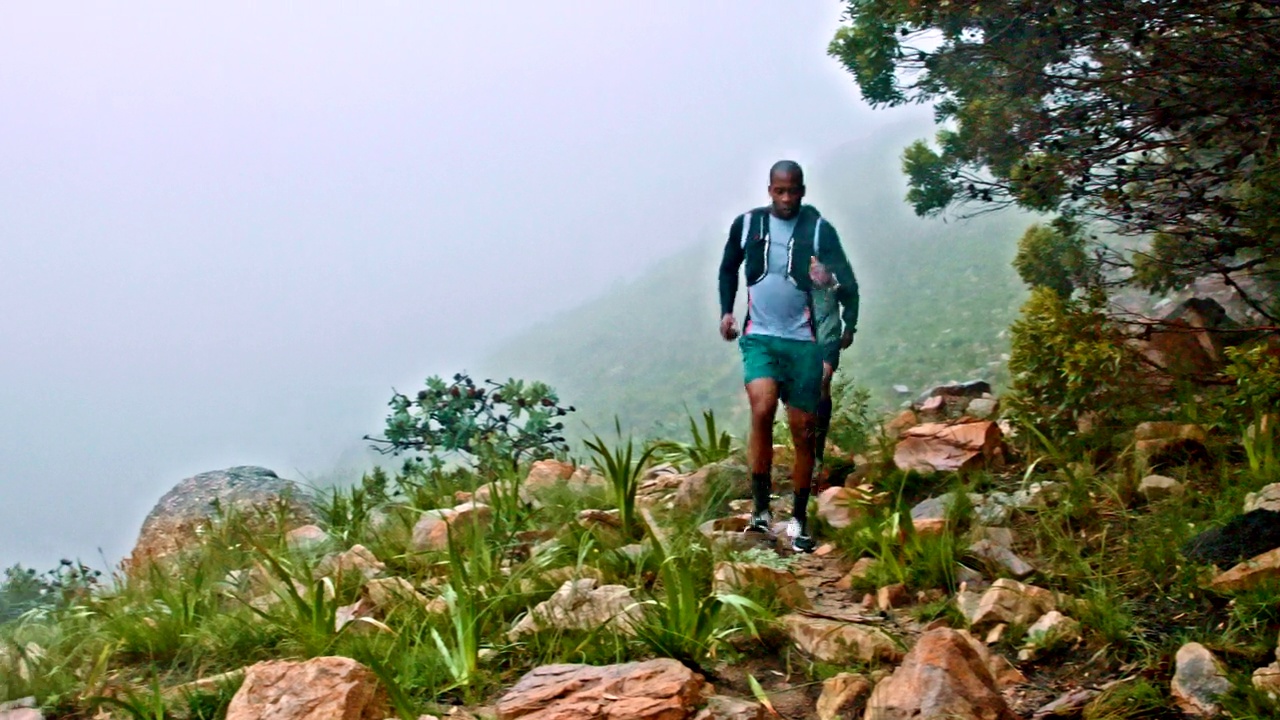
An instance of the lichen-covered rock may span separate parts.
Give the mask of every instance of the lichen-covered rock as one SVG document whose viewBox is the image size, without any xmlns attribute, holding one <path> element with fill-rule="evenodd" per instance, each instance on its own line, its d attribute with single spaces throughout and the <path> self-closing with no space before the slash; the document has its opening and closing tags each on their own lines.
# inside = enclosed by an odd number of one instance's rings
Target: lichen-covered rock
<svg viewBox="0 0 1280 720">
<path fill-rule="evenodd" d="M 1216 715 L 1221 710 L 1217 699 L 1232 688 L 1221 664 L 1208 649 L 1199 643 L 1192 642 L 1182 646 L 1175 656 L 1175 673 L 1170 687 L 1175 700 L 1184 713 L 1204 717 Z"/>
</svg>

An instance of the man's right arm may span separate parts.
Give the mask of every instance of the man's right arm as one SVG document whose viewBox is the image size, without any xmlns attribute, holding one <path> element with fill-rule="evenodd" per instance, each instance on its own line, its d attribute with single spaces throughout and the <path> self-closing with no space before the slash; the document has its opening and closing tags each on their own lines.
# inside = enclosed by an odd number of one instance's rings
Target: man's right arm
<svg viewBox="0 0 1280 720">
<path fill-rule="evenodd" d="M 719 271 L 719 294 L 721 317 L 733 314 L 739 276 L 739 270 L 743 261 L 744 255 L 741 241 L 744 230 L 743 216 L 739 215 L 732 223 L 724 249 Z"/>
</svg>

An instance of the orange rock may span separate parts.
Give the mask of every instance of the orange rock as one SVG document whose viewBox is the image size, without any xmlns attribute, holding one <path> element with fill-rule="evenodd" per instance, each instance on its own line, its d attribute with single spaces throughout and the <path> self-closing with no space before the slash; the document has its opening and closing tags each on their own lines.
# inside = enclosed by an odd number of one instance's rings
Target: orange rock
<svg viewBox="0 0 1280 720">
<path fill-rule="evenodd" d="M 953 718 L 957 720 L 1016 720 L 1017 716 L 1008 707 L 976 641 L 965 632 L 943 628 L 924 633 L 893 675 L 876 685 L 868 703 L 865 717 L 869 720 L 903 720 L 925 718 Z"/>
<path fill-rule="evenodd" d="M 227 720 L 381 720 L 390 714 L 384 691 L 372 670 L 351 659 L 343 657 L 320 657 L 302 662 L 270 661 L 255 664 L 246 670 L 243 683 L 230 702 L 226 716 Z"/>
<path fill-rule="evenodd" d="M 703 677 L 671 658 L 605 666 L 558 664 L 536 668 L 525 675 L 497 702 L 497 720 L 682 720 L 692 717 L 702 701 L 706 684 Z"/>
<path fill-rule="evenodd" d="M 988 421 L 978 421 L 955 424 L 939 423 L 929 423 L 906 430 L 895 450 L 894 463 L 900 469 L 905 471 L 912 470 L 925 473 L 964 470 L 981 466 L 998 458 L 1002 453 L 1002 433 L 995 423 Z"/>
</svg>

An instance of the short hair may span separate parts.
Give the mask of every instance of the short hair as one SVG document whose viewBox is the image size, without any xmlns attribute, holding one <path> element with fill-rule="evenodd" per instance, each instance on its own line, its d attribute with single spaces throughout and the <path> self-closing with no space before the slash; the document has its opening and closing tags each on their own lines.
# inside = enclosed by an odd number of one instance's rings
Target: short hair
<svg viewBox="0 0 1280 720">
<path fill-rule="evenodd" d="M 791 160 L 779 160 L 770 168 L 769 179 L 771 183 L 774 176 L 779 174 L 784 175 L 795 175 L 801 184 L 803 184 L 804 177 L 802 169 L 799 164 Z"/>
</svg>

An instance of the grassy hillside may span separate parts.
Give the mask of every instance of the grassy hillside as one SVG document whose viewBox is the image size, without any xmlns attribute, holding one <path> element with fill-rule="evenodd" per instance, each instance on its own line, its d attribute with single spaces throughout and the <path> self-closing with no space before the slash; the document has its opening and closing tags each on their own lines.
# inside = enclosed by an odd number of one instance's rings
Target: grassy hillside
<svg viewBox="0 0 1280 720">
<path fill-rule="evenodd" d="M 887 131 L 844 147 L 808 169 L 809 199 L 839 230 L 862 287 L 862 313 L 856 345 L 845 355 L 845 369 L 882 404 L 897 404 L 893 385 L 906 385 L 913 394 L 937 382 L 981 377 L 999 384 L 1005 379 L 1001 356 L 1007 349 L 1004 331 L 1015 316 L 1025 291 L 1010 265 L 1017 238 L 1031 219 L 1008 212 L 965 221 L 918 219 L 903 200 L 906 186 L 897 161 L 902 147 L 916 134 Z M 745 408 L 736 346 L 721 341 L 716 333 L 716 268 L 724 237 L 712 236 L 661 263 L 640 278 L 530 330 L 501 347 L 484 365 L 494 374 L 534 377 L 547 381 L 580 408 L 579 419 L 602 431 L 611 427 L 614 413 L 639 434 L 669 433 L 682 427 L 685 403 L 693 411 L 711 407 L 740 426 Z"/>
</svg>

